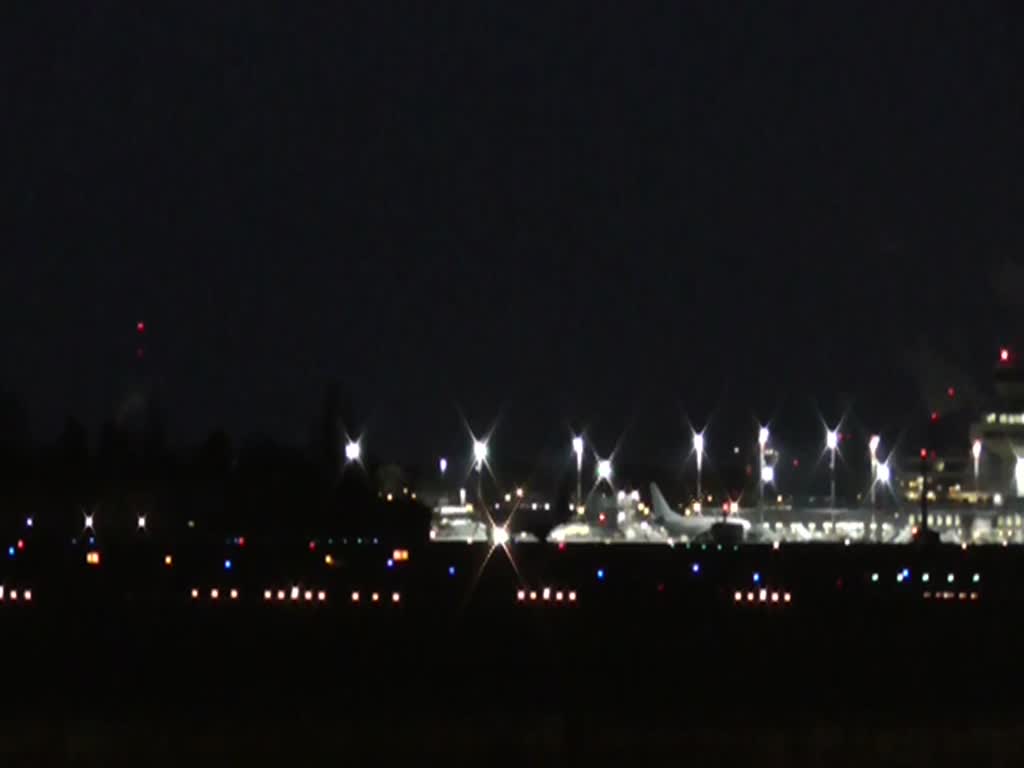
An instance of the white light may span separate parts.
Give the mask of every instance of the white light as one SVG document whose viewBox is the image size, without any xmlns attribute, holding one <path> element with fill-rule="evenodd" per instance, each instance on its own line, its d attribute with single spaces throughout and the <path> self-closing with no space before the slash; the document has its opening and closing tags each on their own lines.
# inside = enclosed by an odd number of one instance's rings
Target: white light
<svg viewBox="0 0 1024 768">
<path fill-rule="evenodd" d="M 491 530 L 491 539 L 494 546 L 501 546 L 507 543 L 509 539 L 509 534 L 507 528 L 500 526 L 493 526 Z"/>
<path fill-rule="evenodd" d="M 568 594 L 568 599 L 571 603 L 576 601 L 576 592 L 571 590 Z"/>
<path fill-rule="evenodd" d="M 544 587 L 542 594 L 542 599 L 546 601 L 550 600 L 551 594 L 551 589 L 548 587 Z"/>
<path fill-rule="evenodd" d="M 607 459 L 603 459 L 598 462 L 597 468 L 597 472 L 599 479 L 607 481 L 612 477 L 612 468 L 611 461 Z"/>
<path fill-rule="evenodd" d="M 760 427 L 758 435 L 758 442 L 759 446 L 763 449 L 766 445 L 768 441 L 769 437 L 769 429 L 766 427 Z"/>
<path fill-rule="evenodd" d="M 869 449 L 872 457 L 874 457 L 880 444 L 880 437 L 877 435 L 872 435 L 869 440 Z"/>
<path fill-rule="evenodd" d="M 345 447 L 345 454 L 346 460 L 352 462 L 359 461 L 361 454 L 361 447 L 358 441 L 349 441 Z"/>
<path fill-rule="evenodd" d="M 86 514 L 85 517 L 84 526 L 86 529 L 90 529 L 94 528 L 94 516 L 91 514 Z"/>
<path fill-rule="evenodd" d="M 466 501 L 466 491 L 463 487 L 459 489 L 460 505 L 465 507 Z"/>
<path fill-rule="evenodd" d="M 693 449 L 695 453 L 699 455 L 703 454 L 704 450 L 704 437 L 703 433 L 695 433 L 693 437 Z"/>
<path fill-rule="evenodd" d="M 298 587 L 292 587 L 290 595 L 291 599 L 295 601 L 299 600 L 300 596 L 300 591 Z"/>
<path fill-rule="evenodd" d="M 443 457 L 439 461 L 439 469 L 441 474 L 444 475 L 446 472 L 448 465 L 447 459 Z"/>
<path fill-rule="evenodd" d="M 313 595 L 312 591 L 308 590 L 304 592 L 304 597 L 306 602 L 311 602 L 313 599 Z"/>
<path fill-rule="evenodd" d="M 146 519 L 145 515 L 139 515 L 137 521 L 137 526 L 140 530 L 146 528 Z"/>
<path fill-rule="evenodd" d="M 979 459 L 981 454 L 982 448 L 982 444 L 981 440 L 975 440 L 972 445 L 972 455 L 975 460 Z"/>
<path fill-rule="evenodd" d="M 1024 496 L 1024 457 L 1017 457 L 1014 472 L 1015 484 L 1018 497 Z"/>
<path fill-rule="evenodd" d="M 263 596 L 265 601 L 269 601 L 272 600 L 272 591 L 270 590 L 264 590 Z"/>
<path fill-rule="evenodd" d="M 191 597 L 194 599 L 198 599 L 199 595 L 198 589 L 193 588 L 191 591 Z"/>
<path fill-rule="evenodd" d="M 891 479 L 891 471 L 889 465 L 886 463 L 880 463 L 877 468 L 877 480 L 884 485 L 887 485 Z"/>
<path fill-rule="evenodd" d="M 219 590 L 216 588 L 212 589 L 211 590 L 210 595 L 211 599 L 215 600 L 219 598 Z"/>
<path fill-rule="evenodd" d="M 400 602 L 400 593 L 396 592 L 392 592 L 392 602 L 396 604 Z"/>
<path fill-rule="evenodd" d="M 525 591 L 523 590 L 518 590 L 517 593 L 517 600 L 521 602 L 525 600 Z"/>
<path fill-rule="evenodd" d="M 770 466 L 771 465 L 762 467 L 761 472 L 761 479 L 763 483 L 768 484 L 774 484 L 774 467 Z"/>
<path fill-rule="evenodd" d="M 826 445 L 829 450 L 835 450 L 838 445 L 838 433 L 834 430 L 828 430 L 826 436 Z"/>
<path fill-rule="evenodd" d="M 280 601 L 284 601 L 286 598 L 286 594 L 284 590 L 278 590 L 276 594 L 277 600 Z"/>
<path fill-rule="evenodd" d="M 239 594 L 237 589 L 231 589 L 230 592 L 230 599 L 235 600 L 237 600 Z"/>
<path fill-rule="evenodd" d="M 474 458 L 477 464 L 478 468 L 487 460 L 488 448 L 486 443 L 479 440 L 474 440 L 473 450 Z"/>
<path fill-rule="evenodd" d="M 31 516 L 26 518 L 26 527 L 31 528 L 32 528 L 34 524 L 34 520 Z"/>
<path fill-rule="evenodd" d="M 578 459 L 582 458 L 583 451 L 584 449 L 584 445 L 582 437 L 574 437 L 572 441 L 572 448 Z"/>
<path fill-rule="evenodd" d="M 351 601 L 354 603 L 358 603 L 360 599 L 360 595 L 359 592 L 353 592 L 351 595 Z"/>
<path fill-rule="evenodd" d="M 317 592 L 317 598 L 319 602 L 325 602 L 326 600 L 326 592 L 322 590 Z"/>
</svg>

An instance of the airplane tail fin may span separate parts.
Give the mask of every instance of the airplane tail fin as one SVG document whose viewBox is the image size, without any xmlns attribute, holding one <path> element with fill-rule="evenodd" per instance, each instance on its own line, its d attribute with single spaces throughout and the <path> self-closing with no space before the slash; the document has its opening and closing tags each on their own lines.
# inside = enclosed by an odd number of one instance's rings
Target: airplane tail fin
<svg viewBox="0 0 1024 768">
<path fill-rule="evenodd" d="M 671 509 L 661 492 L 656 483 L 652 482 L 650 488 L 653 510 L 655 519 L 661 521 L 671 518 L 675 514 Z"/>
</svg>

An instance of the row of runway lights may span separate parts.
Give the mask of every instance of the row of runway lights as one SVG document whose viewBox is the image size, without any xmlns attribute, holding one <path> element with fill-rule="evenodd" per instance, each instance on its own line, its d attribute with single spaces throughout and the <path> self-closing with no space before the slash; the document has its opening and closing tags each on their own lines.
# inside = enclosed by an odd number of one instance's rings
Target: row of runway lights
<svg viewBox="0 0 1024 768">
<path fill-rule="evenodd" d="M 979 600 L 979 593 L 973 591 L 968 593 L 964 592 L 955 593 L 951 591 L 945 591 L 933 593 L 926 591 L 922 595 L 924 599 L 946 600 L 975 601 Z"/>
<path fill-rule="evenodd" d="M 33 599 L 33 593 L 31 589 L 24 589 L 20 592 L 16 589 L 5 590 L 5 586 L 0 586 L 0 603 L 16 603 L 21 602 L 30 603 Z"/>
<path fill-rule="evenodd" d="M 519 589 L 516 594 L 516 601 L 519 603 L 543 601 L 541 602 L 548 602 L 554 601 L 560 603 L 564 602 L 575 603 L 577 600 L 577 593 L 572 590 L 567 591 L 559 590 L 553 590 L 549 587 L 545 587 L 542 591 Z"/>
<path fill-rule="evenodd" d="M 280 589 L 276 590 L 267 589 L 263 591 L 263 601 L 267 603 L 275 602 L 280 603 L 288 602 L 323 603 L 327 602 L 327 592 L 323 590 L 301 590 L 297 587 L 293 587 L 289 590 Z M 224 592 L 219 588 L 214 587 L 209 590 L 208 596 L 210 600 L 215 602 L 225 598 L 230 601 L 237 601 L 240 597 L 239 590 L 233 588 Z M 372 592 L 368 594 L 369 602 L 374 603 L 386 602 L 386 596 L 379 592 Z M 353 591 L 350 596 L 350 602 L 357 605 L 363 601 L 363 594 L 358 591 Z M 192 600 L 199 600 L 203 596 L 199 588 L 193 588 L 190 593 Z M 390 603 L 397 604 L 401 602 L 401 594 L 393 591 L 390 595 Z"/>
<path fill-rule="evenodd" d="M 757 593 L 750 591 L 745 593 L 746 603 L 772 603 L 777 604 L 781 600 L 784 604 L 788 604 L 792 602 L 792 598 L 791 593 L 787 592 L 770 591 L 762 588 Z M 734 593 L 734 603 L 744 603 L 744 594 L 741 590 Z"/>
<path fill-rule="evenodd" d="M 911 574 L 909 568 L 905 568 L 895 574 L 897 583 L 909 583 L 911 579 Z M 921 575 L 921 582 L 926 584 L 931 582 L 931 574 L 926 572 Z M 956 577 L 953 572 L 949 572 L 946 577 L 946 583 L 951 584 L 956 581 Z M 980 583 L 981 579 L 980 573 L 974 573 L 971 578 L 971 581 L 974 585 Z M 873 572 L 870 577 L 871 583 L 878 583 L 880 579 L 879 572 Z"/>
</svg>

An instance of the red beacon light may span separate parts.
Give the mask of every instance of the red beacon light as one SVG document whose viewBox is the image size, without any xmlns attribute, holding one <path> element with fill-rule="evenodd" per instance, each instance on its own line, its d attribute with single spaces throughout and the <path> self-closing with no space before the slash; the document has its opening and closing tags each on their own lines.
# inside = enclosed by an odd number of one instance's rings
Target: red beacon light
<svg viewBox="0 0 1024 768">
<path fill-rule="evenodd" d="M 999 352 L 999 361 L 1004 364 L 1009 363 L 1010 359 L 1010 351 L 1007 347 L 1002 347 Z"/>
<path fill-rule="evenodd" d="M 922 461 L 927 459 L 928 455 L 928 451 L 925 447 L 920 450 L 920 457 Z"/>
<path fill-rule="evenodd" d="M 138 321 L 136 324 L 136 330 L 139 335 L 145 333 L 146 327 L 144 321 Z"/>
</svg>

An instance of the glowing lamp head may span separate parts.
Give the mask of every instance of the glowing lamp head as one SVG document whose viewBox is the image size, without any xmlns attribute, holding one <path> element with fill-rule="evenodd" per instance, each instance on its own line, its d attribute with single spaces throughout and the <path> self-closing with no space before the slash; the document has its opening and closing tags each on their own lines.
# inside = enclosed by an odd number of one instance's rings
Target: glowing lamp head
<svg viewBox="0 0 1024 768">
<path fill-rule="evenodd" d="M 583 438 L 578 436 L 573 438 L 572 443 L 572 448 L 578 459 L 582 458 L 584 447 Z"/>
<path fill-rule="evenodd" d="M 488 451 L 488 447 L 486 443 L 479 440 L 475 440 L 473 446 L 473 455 L 478 468 L 482 466 L 487 459 Z"/>
<path fill-rule="evenodd" d="M 975 460 L 979 459 L 982 451 L 982 444 L 981 440 L 975 440 L 972 445 L 971 451 L 972 455 Z"/>
<path fill-rule="evenodd" d="M 766 427 L 760 427 L 758 435 L 758 442 L 759 446 L 763 449 L 766 445 L 769 439 L 769 429 Z"/>
<path fill-rule="evenodd" d="M 91 514 L 86 514 L 84 520 L 84 529 L 94 529 L 94 516 Z"/>
<path fill-rule="evenodd" d="M 704 437 L 703 433 L 696 433 L 693 437 L 693 451 L 699 455 L 703 454 L 704 450 Z"/>
<path fill-rule="evenodd" d="M 834 451 L 838 446 L 838 432 L 835 430 L 828 430 L 826 434 L 826 445 L 828 449 Z"/>
<path fill-rule="evenodd" d="M 500 526 L 494 526 L 491 530 L 491 538 L 493 546 L 501 546 L 506 544 L 509 540 L 509 534 L 507 528 Z"/>
<path fill-rule="evenodd" d="M 439 461 L 439 468 L 440 474 L 444 475 L 446 472 L 448 467 L 448 463 L 446 458 L 442 457 Z"/>
<path fill-rule="evenodd" d="M 1004 347 L 999 350 L 999 361 L 1004 364 L 1009 362 L 1010 358 L 1010 352 L 1008 348 Z"/>
<path fill-rule="evenodd" d="M 761 481 L 766 484 L 774 484 L 774 467 L 770 466 L 764 466 L 761 470 Z"/>
<path fill-rule="evenodd" d="M 891 479 L 891 469 L 887 463 L 882 463 L 878 465 L 877 472 L 877 481 L 884 485 L 888 485 Z"/>
<path fill-rule="evenodd" d="M 597 469 L 598 479 L 608 481 L 612 478 L 612 465 L 610 460 L 606 459 L 603 459 L 598 462 Z"/>
<path fill-rule="evenodd" d="M 875 456 L 879 447 L 880 443 L 880 437 L 877 435 L 872 435 L 869 440 L 869 449 L 873 458 Z"/>
<path fill-rule="evenodd" d="M 361 452 L 361 447 L 358 441 L 350 441 L 346 443 L 345 450 L 345 457 L 348 462 L 357 462 L 360 460 Z"/>
<path fill-rule="evenodd" d="M 137 528 L 140 530 L 144 530 L 146 527 L 146 515 L 139 515 L 137 519 Z"/>
</svg>

